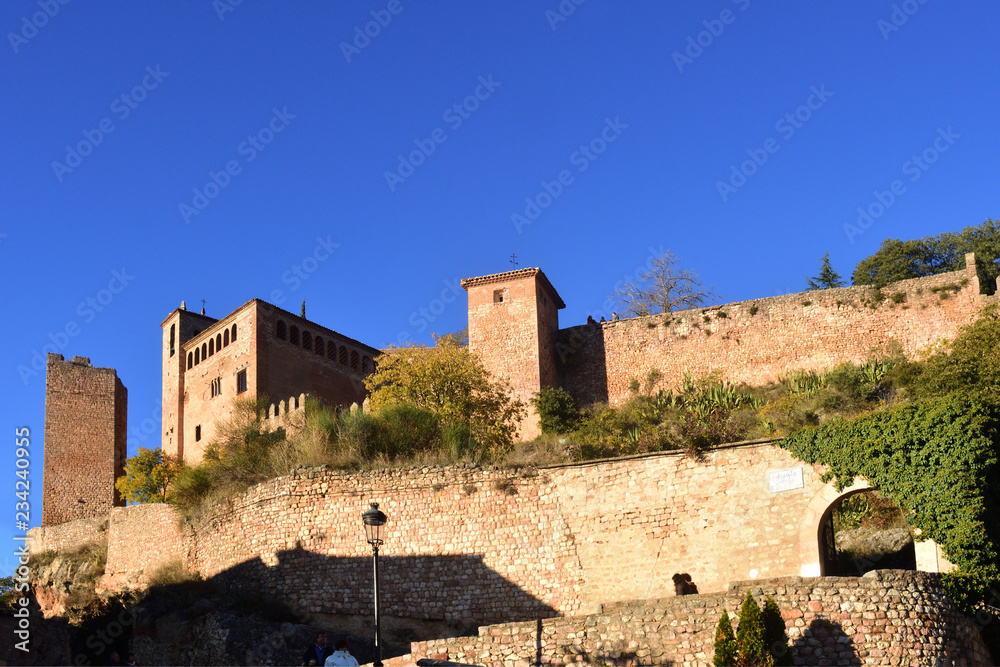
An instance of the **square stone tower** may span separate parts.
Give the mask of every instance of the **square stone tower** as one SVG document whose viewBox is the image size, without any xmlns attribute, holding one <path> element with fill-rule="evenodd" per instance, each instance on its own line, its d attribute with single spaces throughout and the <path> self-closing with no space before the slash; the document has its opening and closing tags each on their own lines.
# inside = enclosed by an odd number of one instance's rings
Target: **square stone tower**
<svg viewBox="0 0 1000 667">
<path fill-rule="evenodd" d="M 528 404 L 529 416 L 521 423 L 518 438 L 529 439 L 539 435 L 538 417 L 527 401 L 543 387 L 558 386 L 555 345 L 558 328 L 558 310 L 565 308 L 565 304 L 540 268 L 526 268 L 508 272 L 464 279 L 461 283 L 468 293 L 469 348 L 471 352 L 477 355 L 490 372 L 509 381 L 516 397 Z"/>
<path fill-rule="evenodd" d="M 124 473 L 126 454 L 127 391 L 113 368 L 93 368 L 88 358 L 77 356 L 66 362 L 62 355 L 49 353 L 47 360 L 44 441 L 44 470 L 42 526 L 50 526 L 81 518 L 108 514 L 113 506 L 124 506 L 124 501 L 114 487 L 115 480 Z"/>
</svg>

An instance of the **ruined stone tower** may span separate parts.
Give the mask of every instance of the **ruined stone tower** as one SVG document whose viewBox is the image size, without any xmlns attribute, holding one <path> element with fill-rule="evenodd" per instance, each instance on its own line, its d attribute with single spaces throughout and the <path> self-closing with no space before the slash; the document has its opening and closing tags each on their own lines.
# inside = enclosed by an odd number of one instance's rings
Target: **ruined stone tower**
<svg viewBox="0 0 1000 667">
<path fill-rule="evenodd" d="M 88 358 L 78 356 L 66 362 L 62 355 L 49 353 L 47 360 L 44 439 L 43 527 L 87 517 L 107 515 L 113 506 L 121 506 L 125 504 L 114 486 L 115 479 L 123 474 L 126 457 L 127 390 L 113 368 L 93 368 Z"/>
<path fill-rule="evenodd" d="M 529 405 L 529 415 L 521 424 L 519 439 L 530 439 L 539 434 L 538 417 L 528 403 L 531 397 L 543 387 L 558 386 L 555 347 L 559 309 L 565 308 L 565 304 L 542 271 L 537 268 L 526 268 L 508 272 L 464 279 L 461 283 L 468 293 L 469 349 L 479 357 L 490 372 L 509 381 L 516 397 Z"/>
</svg>

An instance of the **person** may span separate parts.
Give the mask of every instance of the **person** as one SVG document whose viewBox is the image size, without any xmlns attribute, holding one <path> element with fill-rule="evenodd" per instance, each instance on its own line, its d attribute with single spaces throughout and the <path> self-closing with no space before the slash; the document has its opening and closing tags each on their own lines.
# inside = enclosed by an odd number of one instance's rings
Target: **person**
<svg viewBox="0 0 1000 667">
<path fill-rule="evenodd" d="M 106 665 L 117 666 L 121 665 L 120 656 L 118 652 L 113 650 L 110 654 Z"/>
<path fill-rule="evenodd" d="M 360 667 L 357 660 L 349 651 L 349 642 L 345 639 L 337 640 L 336 649 L 325 662 L 325 667 Z"/>
<path fill-rule="evenodd" d="M 125 664 L 130 667 L 135 667 L 137 664 L 136 659 L 133 652 L 129 652 L 127 660 Z"/>
<path fill-rule="evenodd" d="M 323 631 L 318 631 L 315 636 L 313 645 L 307 648 L 303 655 L 302 662 L 303 665 L 323 665 L 333 652 L 333 649 L 327 643 L 327 633 Z"/>
</svg>

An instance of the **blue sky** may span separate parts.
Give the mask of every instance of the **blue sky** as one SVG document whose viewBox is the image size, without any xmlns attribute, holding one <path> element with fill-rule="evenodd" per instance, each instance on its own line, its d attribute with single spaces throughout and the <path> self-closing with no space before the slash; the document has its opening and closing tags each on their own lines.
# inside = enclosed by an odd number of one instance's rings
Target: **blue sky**
<svg viewBox="0 0 1000 667">
<path fill-rule="evenodd" d="M 668 247 L 727 302 L 802 290 L 825 252 L 845 277 L 886 238 L 913 238 L 959 228 L 998 216 L 999 4 L 991 2 L 766 3 L 750 0 L 686 3 L 553 0 L 491 4 L 402 0 L 340 3 L 189 0 L 170 3 L 87 3 L 80 0 L 9 0 L 0 7 L 3 142 L 0 157 L 0 258 L 5 324 L 0 333 L 7 510 L 0 537 L 14 545 L 14 427 L 31 428 L 31 525 L 41 521 L 44 374 L 34 372 L 47 347 L 116 369 L 129 391 L 129 451 L 159 445 L 160 321 L 182 301 L 220 317 L 255 296 L 296 311 L 305 298 L 309 318 L 375 346 L 457 330 L 466 323 L 466 301 L 457 279 L 508 270 L 514 252 L 520 267 L 541 266 L 567 303 L 560 324 L 576 325 L 602 310 L 616 283 Z M 13 569 L 13 548 L 0 550 L 0 573 Z M 872 216 L 858 227 L 859 206 Z"/>
</svg>

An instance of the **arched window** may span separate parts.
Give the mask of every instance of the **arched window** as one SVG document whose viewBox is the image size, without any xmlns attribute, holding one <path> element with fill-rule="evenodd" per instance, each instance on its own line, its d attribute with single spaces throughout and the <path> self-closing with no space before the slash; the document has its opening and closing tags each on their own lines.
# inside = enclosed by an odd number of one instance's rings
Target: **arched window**
<svg viewBox="0 0 1000 667">
<path fill-rule="evenodd" d="M 224 331 L 223 336 L 223 347 L 228 346 L 228 345 L 230 341 L 229 333 L 229 329 L 228 328 Z"/>
<path fill-rule="evenodd" d="M 370 371 L 370 358 L 366 355 L 362 357 L 362 372 L 366 374 Z"/>
<path fill-rule="evenodd" d="M 215 343 L 214 339 L 210 339 L 208 345 L 208 352 L 209 356 L 210 356 L 214 355 L 215 351 Z"/>
<path fill-rule="evenodd" d="M 283 320 L 277 320 L 275 329 L 276 333 L 276 337 L 281 340 L 286 340 L 286 326 Z"/>
<path fill-rule="evenodd" d="M 207 351 L 207 344 L 203 342 L 201 349 L 201 353 L 202 360 L 206 360 L 208 358 Z"/>
<path fill-rule="evenodd" d="M 176 325 L 172 324 L 169 331 L 169 341 L 170 357 L 174 356 L 175 352 L 175 343 Z"/>
<path fill-rule="evenodd" d="M 352 350 L 351 353 L 351 368 L 357 372 L 359 365 L 359 356 L 357 352 Z"/>
<path fill-rule="evenodd" d="M 194 365 L 198 365 L 200 362 L 200 349 L 196 348 L 194 352 Z"/>
<path fill-rule="evenodd" d="M 333 341 L 327 341 L 326 346 L 326 355 L 329 360 L 334 361 L 336 360 L 336 346 Z"/>
<path fill-rule="evenodd" d="M 312 337 L 310 332 L 306 330 L 302 330 L 302 346 L 307 350 L 311 350 L 312 346 Z"/>
<path fill-rule="evenodd" d="M 298 346 L 299 342 L 299 331 L 296 325 L 291 325 L 289 333 L 289 342 Z"/>
<path fill-rule="evenodd" d="M 314 343 L 314 352 L 319 355 L 322 355 L 324 351 L 324 342 L 322 338 L 316 335 Z"/>
<path fill-rule="evenodd" d="M 189 351 L 187 358 L 187 368 L 191 368 L 193 365 L 193 354 Z"/>
<path fill-rule="evenodd" d="M 340 364 L 346 366 L 348 362 L 348 351 L 346 347 L 341 346 L 339 352 L 339 360 Z"/>
<path fill-rule="evenodd" d="M 218 334 L 216 338 L 216 351 L 221 351 L 223 347 L 223 341 L 222 334 Z"/>
<path fill-rule="evenodd" d="M 232 330 L 231 339 L 234 343 L 237 339 L 237 325 L 233 323 L 231 330 Z"/>
</svg>

